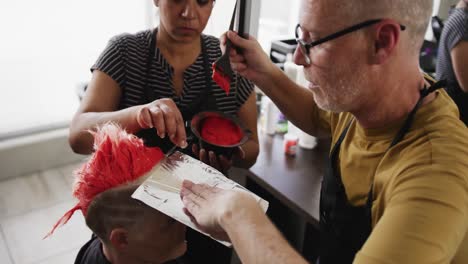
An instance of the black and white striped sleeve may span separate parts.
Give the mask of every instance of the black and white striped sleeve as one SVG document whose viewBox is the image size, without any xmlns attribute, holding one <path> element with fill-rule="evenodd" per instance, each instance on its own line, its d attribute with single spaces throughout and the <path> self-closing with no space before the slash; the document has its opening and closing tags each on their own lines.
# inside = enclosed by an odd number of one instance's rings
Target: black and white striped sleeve
<svg viewBox="0 0 468 264">
<path fill-rule="evenodd" d="M 463 41 L 468 41 L 468 16 L 466 16 L 465 19 L 465 23 L 464 32 L 462 38 Z"/>
<path fill-rule="evenodd" d="M 239 82 L 237 94 L 237 103 L 238 107 L 241 107 L 247 100 L 251 94 L 254 90 L 254 84 L 250 81 L 243 77 L 240 77 L 239 75 Z"/>
<path fill-rule="evenodd" d="M 450 25 L 446 25 L 452 29 L 448 35 L 448 39 L 449 43 L 448 44 L 449 50 L 451 50 L 461 41 L 468 41 L 468 14 L 464 12 L 461 10 L 455 10 L 460 12 L 456 13 L 455 13 L 450 22 Z"/>
<path fill-rule="evenodd" d="M 125 35 L 119 35 L 112 38 L 108 43 L 105 49 L 100 55 L 95 63 L 91 68 L 91 71 L 97 70 L 101 71 L 105 73 L 118 83 L 120 87 L 124 87 L 125 77 L 125 58 L 126 60 L 125 51 Z"/>
</svg>

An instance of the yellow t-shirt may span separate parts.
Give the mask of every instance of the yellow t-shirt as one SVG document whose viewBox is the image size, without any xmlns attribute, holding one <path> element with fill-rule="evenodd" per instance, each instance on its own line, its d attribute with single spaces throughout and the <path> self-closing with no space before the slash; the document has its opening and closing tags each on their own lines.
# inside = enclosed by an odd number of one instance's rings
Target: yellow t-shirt
<svg viewBox="0 0 468 264">
<path fill-rule="evenodd" d="M 410 130 L 399 143 L 387 151 L 393 139 L 403 124 L 403 120 L 379 129 L 364 129 L 354 120 L 341 146 L 339 161 L 340 171 L 349 201 L 354 205 L 365 205 L 372 181 L 374 185 L 372 213 L 373 230 L 369 238 L 356 256 L 354 263 L 415 263 L 453 263 L 468 264 L 468 130 L 462 122 L 458 120 L 458 109 L 444 90 L 437 90 L 435 99 L 429 103 L 421 106 L 417 112 Z M 334 114 L 318 111 L 316 117 L 320 119 L 322 127 L 331 129 L 334 144 L 353 116 L 348 113 Z"/>
</svg>

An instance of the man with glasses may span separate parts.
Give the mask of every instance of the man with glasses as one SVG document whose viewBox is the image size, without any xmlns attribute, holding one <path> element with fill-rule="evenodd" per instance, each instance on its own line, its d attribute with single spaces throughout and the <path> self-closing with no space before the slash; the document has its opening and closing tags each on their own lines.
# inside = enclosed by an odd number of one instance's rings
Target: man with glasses
<svg viewBox="0 0 468 264">
<path fill-rule="evenodd" d="M 320 264 L 337 263 L 468 263 L 468 130 L 459 119 L 456 105 L 442 88 L 445 82 L 437 83 L 419 71 L 419 53 L 432 10 L 432 0 L 303 0 L 299 24 L 296 28 L 298 47 L 295 52 L 295 62 L 303 66 L 309 89 L 298 86 L 273 65 L 254 39 L 245 40 L 230 31 L 227 35 L 242 53 L 232 51 L 230 57 L 233 68 L 243 76 L 251 80 L 270 97 L 296 126 L 315 136 L 331 136 L 332 142 L 328 167 L 323 179 L 320 202 Z M 253 200 L 241 192 L 225 191 L 185 181 L 181 196 L 190 217 L 206 231 L 219 237 L 228 236 L 244 263 L 302 263 L 306 262 L 285 241 Z"/>
</svg>

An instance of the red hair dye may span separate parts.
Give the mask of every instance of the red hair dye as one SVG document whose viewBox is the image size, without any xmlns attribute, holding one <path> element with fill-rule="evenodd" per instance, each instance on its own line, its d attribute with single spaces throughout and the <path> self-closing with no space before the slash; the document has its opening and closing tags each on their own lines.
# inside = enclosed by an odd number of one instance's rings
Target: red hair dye
<svg viewBox="0 0 468 264">
<path fill-rule="evenodd" d="M 136 180 L 151 170 L 164 156 L 163 152 L 158 148 L 151 147 L 146 147 L 142 140 L 133 135 L 128 133 L 117 125 L 110 123 L 97 129 L 97 132 L 91 132 L 94 137 L 94 152 L 89 161 L 82 165 L 82 167 L 75 172 L 76 180 L 73 189 L 73 195 L 78 199 L 78 203 L 70 210 L 64 214 L 44 238 L 46 238 L 52 234 L 56 228 L 66 224 L 76 210 L 81 210 L 86 218 L 88 206 L 95 196 L 105 191 Z"/>
<path fill-rule="evenodd" d="M 243 137 L 243 134 L 240 128 L 235 123 L 228 119 L 217 117 L 207 117 L 204 121 L 202 125 L 201 132 L 201 137 L 208 142 L 213 144 L 220 145 L 233 145 L 239 143 Z"/>
<path fill-rule="evenodd" d="M 226 95 L 229 95 L 230 89 L 230 84 L 231 80 L 228 75 L 224 74 L 221 69 L 217 68 L 215 63 L 213 63 L 212 68 L 213 71 L 212 78 L 216 83 L 219 86 L 225 91 Z"/>
</svg>

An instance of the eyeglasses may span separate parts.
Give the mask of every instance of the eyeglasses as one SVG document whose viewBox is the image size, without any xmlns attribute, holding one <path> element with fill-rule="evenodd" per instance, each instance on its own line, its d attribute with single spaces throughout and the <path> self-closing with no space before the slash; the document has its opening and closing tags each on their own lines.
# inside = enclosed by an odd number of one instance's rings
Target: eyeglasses
<svg viewBox="0 0 468 264">
<path fill-rule="evenodd" d="M 311 62 L 309 55 L 311 48 L 342 36 L 347 34 L 380 22 L 384 19 L 375 19 L 373 20 L 368 20 L 352 26 L 344 29 L 337 32 L 315 41 L 307 42 L 303 39 L 303 35 L 300 24 L 297 24 L 295 31 L 296 40 L 300 48 L 305 60 L 307 64 L 310 64 Z M 403 32 L 406 28 L 406 26 L 400 24 L 400 28 Z"/>
</svg>

